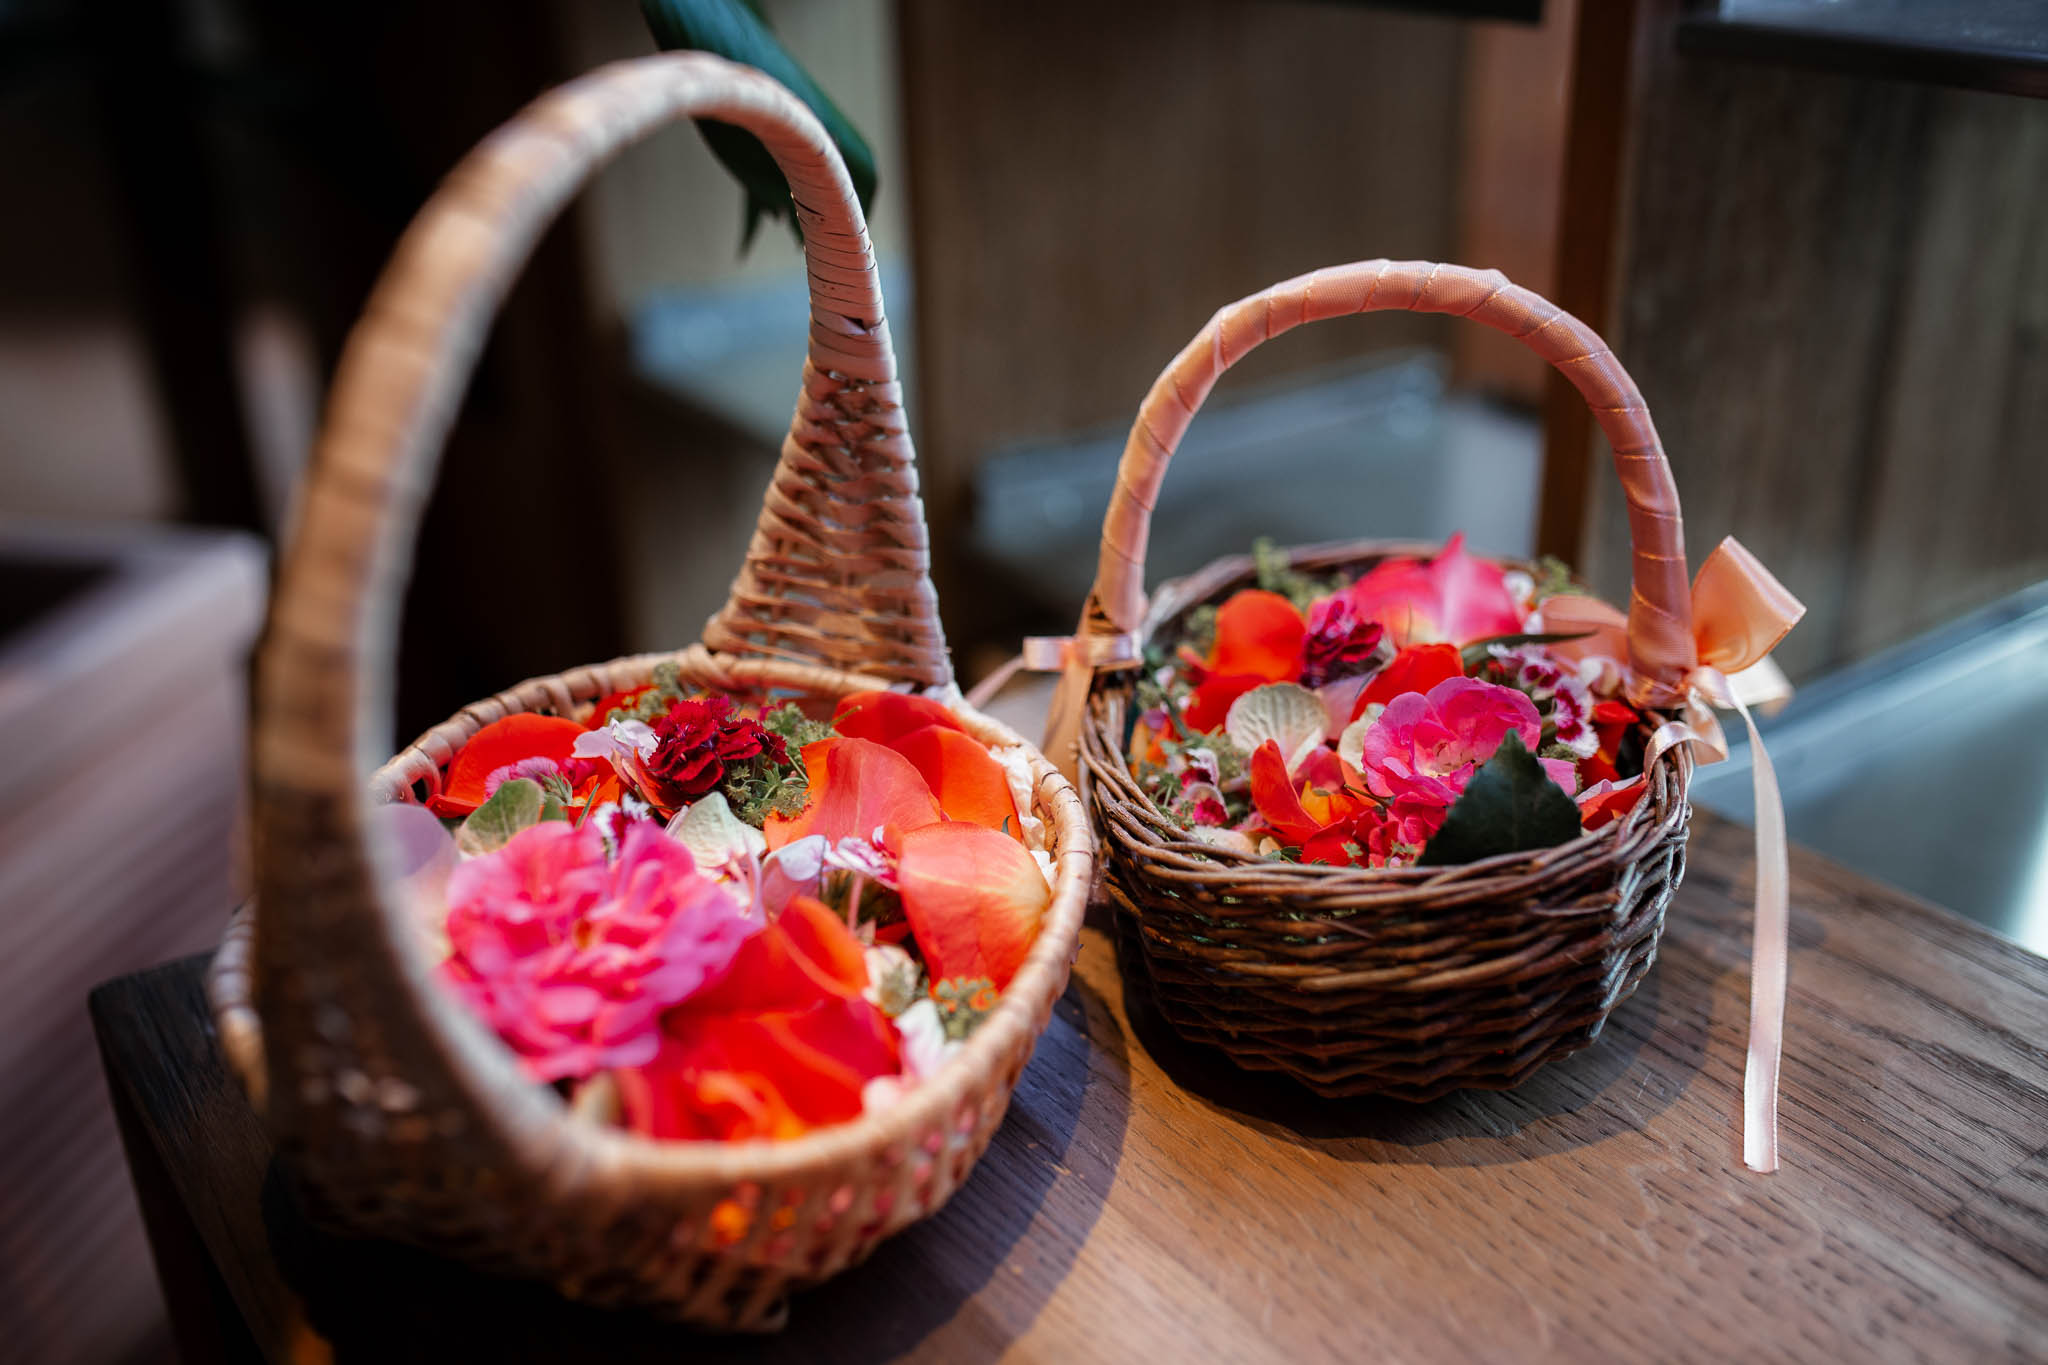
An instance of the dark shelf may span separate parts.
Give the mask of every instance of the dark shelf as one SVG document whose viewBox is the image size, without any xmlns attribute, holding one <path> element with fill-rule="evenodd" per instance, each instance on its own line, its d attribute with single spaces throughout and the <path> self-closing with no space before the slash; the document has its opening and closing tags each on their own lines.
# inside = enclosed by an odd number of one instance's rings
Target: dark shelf
<svg viewBox="0 0 2048 1365">
<path fill-rule="evenodd" d="M 2048 99 L 2048 0 L 1718 0 L 1685 15 L 1679 23 L 1678 44 L 1681 51 Z"/>
</svg>

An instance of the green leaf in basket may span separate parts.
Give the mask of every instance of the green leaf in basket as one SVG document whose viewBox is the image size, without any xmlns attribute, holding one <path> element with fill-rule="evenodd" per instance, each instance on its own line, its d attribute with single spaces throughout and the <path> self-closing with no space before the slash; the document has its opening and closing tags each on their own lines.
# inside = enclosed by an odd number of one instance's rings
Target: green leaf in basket
<svg viewBox="0 0 2048 1365">
<path fill-rule="evenodd" d="M 1581 829 L 1578 807 L 1529 752 L 1516 732 L 1510 730 L 1491 759 L 1476 771 L 1418 860 L 1418 866 L 1457 866 L 1496 855 L 1552 847 L 1577 837 Z"/>
<path fill-rule="evenodd" d="M 565 818 L 562 806 L 544 793 L 539 783 L 524 777 L 503 782 L 492 796 L 466 819 L 456 833 L 457 848 L 467 856 L 494 851 L 502 847 L 520 831 L 547 818 Z"/>
<path fill-rule="evenodd" d="M 871 205 L 877 184 L 876 161 L 865 139 L 812 78 L 774 38 L 756 7 L 745 0 L 640 0 L 643 16 L 658 45 L 665 50 L 689 49 L 708 52 L 758 69 L 781 83 L 809 107 L 839 149 L 864 213 Z M 696 124 L 713 153 L 739 181 L 747 197 L 741 251 L 747 249 L 762 218 L 786 218 L 800 241 L 801 233 L 786 180 L 764 145 L 752 134 L 728 123 L 700 119 Z"/>
</svg>

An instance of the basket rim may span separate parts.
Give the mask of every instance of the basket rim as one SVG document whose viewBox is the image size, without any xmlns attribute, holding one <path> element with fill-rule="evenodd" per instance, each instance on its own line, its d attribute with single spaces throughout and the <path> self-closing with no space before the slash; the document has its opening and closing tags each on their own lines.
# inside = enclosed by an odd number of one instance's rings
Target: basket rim
<svg viewBox="0 0 2048 1365">
<path fill-rule="evenodd" d="M 1638 802 L 1625 817 L 1551 848 L 1504 854 L 1448 867 L 1379 868 L 1286 862 L 1202 843 L 1171 819 L 1130 775 L 1117 709 L 1132 686 L 1133 671 L 1096 672 L 1090 680 L 1080 753 L 1088 804 L 1102 818 L 1098 839 L 1117 837 L 1109 817 L 1111 807 L 1133 814 L 1154 838 L 1144 855 L 1149 862 L 1175 862 L 1177 879 L 1223 894 L 1251 873 L 1323 895 L 1352 889 L 1358 899 L 1348 911 L 1392 908 L 1425 896 L 1442 906 L 1442 893 L 1455 893 L 1460 900 L 1511 896 L 1581 870 L 1565 863 L 1630 862 L 1658 841 L 1666 827 L 1689 819 L 1689 785 L 1695 764 L 1684 745 L 1666 750 L 1656 765 L 1668 777 L 1646 781 L 1653 800 Z M 1249 553 L 1220 556 L 1195 571 L 1164 581 L 1152 592 L 1139 638 L 1148 647 L 1165 627 L 1256 573 L 1256 562 Z M 1329 569 L 1404 555 L 1433 554 L 1444 546 L 1428 541 L 1361 538 L 1287 547 L 1291 567 Z M 1494 561 L 1525 570 L 1534 566 L 1515 556 Z M 1265 900 L 1276 893 L 1263 889 L 1253 895 Z M 1330 918 L 1348 913 L 1332 908 Z"/>
<path fill-rule="evenodd" d="M 996 1007 L 956 1056 L 891 1107 L 788 1139 L 658 1139 L 594 1123 L 573 1113 L 565 1099 L 520 1073 L 513 1052 L 445 990 L 420 988 L 432 971 L 416 938 L 395 922 L 394 898 L 379 898 L 381 927 L 392 939 L 453 1068 L 465 1082 L 473 1108 L 502 1122 L 498 1099 L 518 1087 L 543 1106 L 543 1122 L 558 1127 L 565 1149 L 617 1174 L 636 1173 L 669 1185 L 719 1189 L 739 1181 L 784 1179 L 905 1141 L 936 1127 L 953 1128 L 953 1117 L 970 1093 L 997 1086 L 1006 1098 L 1014 1086 L 1002 1073 L 1012 1057 L 1027 1058 L 1064 987 L 1078 948 L 1095 858 L 1094 836 L 1079 795 L 1030 741 L 956 697 L 947 704 L 984 747 L 1023 746 L 1033 767 L 1038 808 L 1046 815 L 1056 880 L 1037 938 Z M 466 740 L 501 715 L 577 705 L 648 677 L 657 663 L 676 662 L 693 685 L 716 689 L 781 688 L 812 695 L 843 695 L 868 689 L 904 689 L 889 680 L 816 665 L 715 654 L 696 644 L 682 650 L 623 656 L 602 664 L 533 678 L 463 709 L 417 738 L 376 770 L 363 792 L 369 804 L 408 801 L 421 765 L 445 766 L 435 754 L 452 732 Z M 242 953 L 221 952 L 209 969 L 209 990 L 230 1063 L 253 1098 L 262 1094 L 265 1079 L 261 1023 Z M 253 898 L 237 917 L 254 911 Z"/>
</svg>

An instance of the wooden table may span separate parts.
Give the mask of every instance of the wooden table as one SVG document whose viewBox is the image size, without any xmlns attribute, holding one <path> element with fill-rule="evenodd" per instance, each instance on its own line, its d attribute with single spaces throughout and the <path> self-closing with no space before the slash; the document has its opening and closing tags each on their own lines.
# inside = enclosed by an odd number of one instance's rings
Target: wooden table
<svg viewBox="0 0 2048 1365">
<path fill-rule="evenodd" d="M 1315 1101 L 1284 1083 L 1243 1075 L 1175 1041 L 1124 984 L 1102 926 L 1088 929 L 1073 982 L 988 1154 L 953 1203 L 838 1280 L 797 1300 L 790 1329 L 774 1339 L 721 1339 L 575 1307 L 534 1286 L 490 1280 L 398 1247 L 325 1238 L 299 1220 L 256 1120 L 222 1067 L 203 1006 L 197 957 L 107 984 L 91 1000 L 101 1046 L 177 1323 L 191 1359 L 516 1361 L 868 1360 L 1417 1361 L 1567 1359 L 1956 1360 L 2048 1359 L 2048 964 L 1944 912 L 1797 852 L 1781 1174 L 1758 1178 L 1743 1169 L 1737 1124 L 1745 1021 L 1750 848 L 1747 831 L 1702 813 L 1656 969 L 1593 1049 L 1548 1069 L 1517 1093 L 1457 1095 L 1424 1107 Z"/>
</svg>

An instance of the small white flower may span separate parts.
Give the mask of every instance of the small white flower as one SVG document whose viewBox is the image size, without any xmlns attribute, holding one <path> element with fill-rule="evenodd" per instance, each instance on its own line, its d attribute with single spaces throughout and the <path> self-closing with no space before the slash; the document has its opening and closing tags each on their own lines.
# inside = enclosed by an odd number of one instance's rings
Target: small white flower
<svg viewBox="0 0 2048 1365">
<path fill-rule="evenodd" d="M 610 763 L 616 773 L 630 785 L 645 791 L 652 786 L 644 767 L 644 760 L 652 757 L 659 747 L 659 740 L 650 726 L 641 721 L 614 719 L 602 730 L 587 731 L 578 736 L 572 748 L 572 755 L 584 759 L 601 758 Z"/>
<path fill-rule="evenodd" d="M 759 892 L 762 904 L 770 911 L 779 911 L 798 895 L 815 896 L 819 888 L 828 842 L 823 835 L 812 835 L 796 840 L 769 854 L 762 860 Z"/>
<path fill-rule="evenodd" d="M 882 831 L 878 829 L 873 841 L 848 837 L 826 847 L 821 856 L 822 867 L 853 873 L 891 889 L 897 886 L 896 860 L 879 844 Z"/>
<path fill-rule="evenodd" d="M 936 1003 L 927 997 L 917 1000 L 893 1020 L 902 1042 L 901 1051 L 905 1076 L 914 1080 L 923 1080 L 931 1076 L 965 1045 L 961 1041 L 948 1039 Z"/>
</svg>

